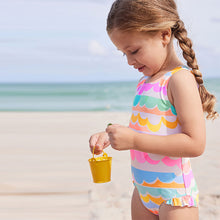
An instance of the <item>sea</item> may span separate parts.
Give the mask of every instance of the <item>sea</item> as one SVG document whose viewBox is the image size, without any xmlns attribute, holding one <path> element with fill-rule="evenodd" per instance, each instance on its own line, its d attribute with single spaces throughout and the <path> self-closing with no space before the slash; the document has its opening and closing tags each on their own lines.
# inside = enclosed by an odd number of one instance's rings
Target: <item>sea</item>
<svg viewBox="0 0 220 220">
<path fill-rule="evenodd" d="M 31 112 L 35 111 L 44 112 L 58 112 L 91 111 L 95 112 L 96 111 L 123 111 L 127 112 L 131 111 L 133 100 L 134 99 L 137 82 L 100 82 L 96 83 L 92 82 L 93 83 L 0 83 L 0 111 L 14 112 L 23 111 Z M 220 105 L 218 102 L 220 99 L 220 78 L 212 78 L 203 80 L 207 89 L 216 96 L 217 100 L 216 108 L 220 113 Z"/>
</svg>

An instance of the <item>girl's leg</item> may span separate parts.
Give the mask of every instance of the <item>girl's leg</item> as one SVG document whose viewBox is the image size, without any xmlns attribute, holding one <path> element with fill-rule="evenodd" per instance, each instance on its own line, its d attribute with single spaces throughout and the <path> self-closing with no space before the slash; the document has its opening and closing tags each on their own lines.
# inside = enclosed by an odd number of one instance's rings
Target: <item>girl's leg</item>
<svg viewBox="0 0 220 220">
<path fill-rule="evenodd" d="M 131 212 L 132 220 L 159 220 L 158 216 L 157 216 L 152 213 L 146 208 L 144 206 L 140 199 L 138 191 L 135 186 L 135 188 L 133 192 L 132 200 L 131 205 Z"/>
<path fill-rule="evenodd" d="M 193 220 L 199 220 L 199 215 L 198 208 L 196 207 L 181 207 L 168 205 L 164 203 L 162 203 L 159 210 L 159 219 L 162 220 L 184 220 L 188 219 Z"/>
</svg>

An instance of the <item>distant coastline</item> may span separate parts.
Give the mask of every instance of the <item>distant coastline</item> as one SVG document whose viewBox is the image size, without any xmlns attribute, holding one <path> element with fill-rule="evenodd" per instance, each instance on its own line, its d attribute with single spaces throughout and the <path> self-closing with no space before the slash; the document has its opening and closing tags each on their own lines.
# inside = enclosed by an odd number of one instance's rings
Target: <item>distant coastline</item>
<svg viewBox="0 0 220 220">
<path fill-rule="evenodd" d="M 41 112 L 43 111 L 47 112 L 52 111 L 56 112 L 85 111 L 92 111 L 129 112 L 131 109 L 135 92 L 137 81 L 128 81 L 126 82 L 120 81 L 114 82 L 70 82 L 54 83 L 50 82 L 38 83 L 0 83 L 0 111 L 31 111 L 29 112 L 37 111 Z M 220 90 L 219 86 L 220 82 L 220 78 L 206 78 L 204 81 L 205 85 L 210 92 L 214 93 L 217 99 L 220 100 Z M 220 111 L 220 107 L 217 103 L 217 110 Z"/>
</svg>

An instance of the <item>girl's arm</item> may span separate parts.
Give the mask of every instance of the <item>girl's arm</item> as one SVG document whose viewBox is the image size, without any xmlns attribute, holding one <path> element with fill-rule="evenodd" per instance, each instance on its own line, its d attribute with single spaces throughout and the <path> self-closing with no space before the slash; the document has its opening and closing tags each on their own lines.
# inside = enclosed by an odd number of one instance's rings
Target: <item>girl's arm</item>
<svg viewBox="0 0 220 220">
<path fill-rule="evenodd" d="M 182 133 L 175 134 L 166 136 L 162 136 L 143 134 L 135 132 L 130 129 L 126 128 L 122 126 L 111 126 L 106 129 L 109 135 L 111 144 L 113 148 L 120 150 L 132 149 L 150 153 L 158 154 L 176 157 L 194 157 L 198 156 L 202 154 L 205 148 L 206 137 L 205 124 L 201 101 L 199 94 L 197 85 L 193 75 L 189 71 L 185 70 L 181 70 L 173 75 L 170 79 L 169 84 L 168 94 L 171 102 L 175 107 L 177 112 L 179 122 L 182 128 Z"/>
</svg>

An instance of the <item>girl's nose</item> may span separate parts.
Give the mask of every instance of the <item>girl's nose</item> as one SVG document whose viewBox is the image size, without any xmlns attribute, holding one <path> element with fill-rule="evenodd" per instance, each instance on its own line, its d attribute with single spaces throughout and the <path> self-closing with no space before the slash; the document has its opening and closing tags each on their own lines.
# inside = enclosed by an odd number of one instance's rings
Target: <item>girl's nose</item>
<svg viewBox="0 0 220 220">
<path fill-rule="evenodd" d="M 130 56 L 127 56 L 127 61 L 128 65 L 134 65 L 135 63 L 135 59 Z"/>
</svg>

